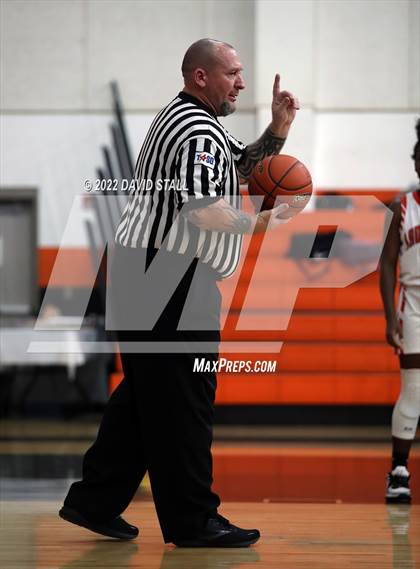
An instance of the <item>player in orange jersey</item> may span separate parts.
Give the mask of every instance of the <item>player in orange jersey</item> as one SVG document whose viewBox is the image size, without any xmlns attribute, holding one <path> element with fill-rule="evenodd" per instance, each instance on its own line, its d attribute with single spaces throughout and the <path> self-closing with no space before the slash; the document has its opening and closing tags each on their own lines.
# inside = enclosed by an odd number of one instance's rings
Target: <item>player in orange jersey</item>
<svg viewBox="0 0 420 569">
<path fill-rule="evenodd" d="M 415 434 L 420 413 L 420 188 L 403 195 L 391 205 L 394 216 L 385 243 L 380 266 L 380 278 L 381 292 L 387 324 L 386 333 L 387 342 L 392 346 L 400 359 L 401 391 L 392 416 L 392 466 L 387 478 L 386 501 L 390 503 L 411 503 L 411 493 L 409 484 L 408 457 Z M 412 156 L 416 172 L 420 180 L 420 118 L 416 125 L 417 139 Z M 400 292 L 397 307 L 394 300 L 398 264 L 399 272 Z"/>
</svg>

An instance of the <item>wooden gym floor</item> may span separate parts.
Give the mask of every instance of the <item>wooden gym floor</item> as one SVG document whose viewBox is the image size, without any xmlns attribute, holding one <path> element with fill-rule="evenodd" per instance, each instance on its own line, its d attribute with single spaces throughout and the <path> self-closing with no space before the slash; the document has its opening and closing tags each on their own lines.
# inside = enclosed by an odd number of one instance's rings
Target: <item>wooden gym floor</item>
<svg viewBox="0 0 420 569">
<path fill-rule="evenodd" d="M 376 569 L 412 569 L 420 567 L 420 450 L 418 444 L 414 447 L 410 466 L 414 499 L 411 506 L 386 506 L 383 501 L 385 475 L 389 465 L 388 429 L 370 428 L 216 428 L 214 448 L 214 488 L 222 497 L 221 513 L 242 527 L 258 527 L 263 535 L 260 542 L 251 548 L 234 550 L 178 549 L 163 543 L 154 509 L 147 478 L 125 514 L 126 519 L 140 526 L 141 536 L 134 542 L 120 542 L 103 538 L 61 520 L 56 514 L 70 482 L 79 477 L 82 455 L 96 433 L 96 421 L 15 421 L 0 422 L 0 452 L 1 470 L 0 493 L 0 566 L 4 569 L 93 569 L 121 568 L 164 569 L 226 569 L 230 568 L 323 569 L 367 568 Z"/>
</svg>

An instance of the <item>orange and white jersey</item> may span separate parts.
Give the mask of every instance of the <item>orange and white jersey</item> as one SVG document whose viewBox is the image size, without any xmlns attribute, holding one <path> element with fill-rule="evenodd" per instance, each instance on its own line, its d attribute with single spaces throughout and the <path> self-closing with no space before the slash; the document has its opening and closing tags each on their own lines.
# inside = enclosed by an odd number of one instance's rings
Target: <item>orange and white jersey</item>
<svg viewBox="0 0 420 569">
<path fill-rule="evenodd" d="M 401 242 L 400 251 L 400 281 L 402 285 L 409 286 L 420 286 L 420 189 L 401 196 L 401 206 L 400 238 Z"/>
</svg>

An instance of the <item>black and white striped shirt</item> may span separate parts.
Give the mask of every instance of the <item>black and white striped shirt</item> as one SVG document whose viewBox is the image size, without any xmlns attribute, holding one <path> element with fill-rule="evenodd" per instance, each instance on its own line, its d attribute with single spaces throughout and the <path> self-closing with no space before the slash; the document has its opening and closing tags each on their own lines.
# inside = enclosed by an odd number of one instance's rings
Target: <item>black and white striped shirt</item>
<svg viewBox="0 0 420 569">
<path fill-rule="evenodd" d="M 218 121 L 211 109 L 191 95 L 182 92 L 156 116 L 141 147 L 135 170 L 136 186 L 123 213 L 116 235 L 116 242 L 125 247 L 162 248 L 174 253 L 182 254 L 191 247 L 202 262 L 208 264 L 222 277 L 228 277 L 233 273 L 239 261 L 242 235 L 211 231 L 201 230 L 188 221 L 181 211 L 201 207 L 222 197 L 235 208 L 240 209 L 241 203 L 236 165 L 243 157 L 245 146 L 228 133 Z"/>
</svg>

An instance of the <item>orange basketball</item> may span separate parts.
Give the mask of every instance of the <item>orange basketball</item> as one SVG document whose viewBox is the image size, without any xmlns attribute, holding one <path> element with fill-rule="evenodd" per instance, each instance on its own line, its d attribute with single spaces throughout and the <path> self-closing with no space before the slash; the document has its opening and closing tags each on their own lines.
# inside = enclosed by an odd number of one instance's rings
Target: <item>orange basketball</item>
<svg viewBox="0 0 420 569">
<path fill-rule="evenodd" d="M 262 207 L 260 208 L 261 201 L 254 200 L 257 209 L 264 210 L 271 209 L 276 205 L 280 205 L 280 203 L 288 203 L 289 209 L 283 217 L 293 217 L 305 208 L 312 194 L 312 181 L 310 173 L 303 163 L 296 158 L 292 156 L 280 154 L 266 157 L 256 164 L 250 176 L 248 186 L 250 196 L 260 196 L 264 197 Z"/>
</svg>

